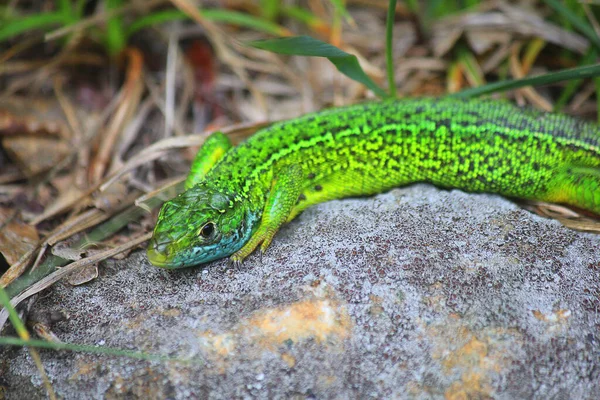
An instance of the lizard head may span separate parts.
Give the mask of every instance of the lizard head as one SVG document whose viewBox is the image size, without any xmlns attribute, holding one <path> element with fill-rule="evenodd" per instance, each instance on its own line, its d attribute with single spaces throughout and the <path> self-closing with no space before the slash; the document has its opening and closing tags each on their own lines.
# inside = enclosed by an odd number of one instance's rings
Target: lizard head
<svg viewBox="0 0 600 400">
<path fill-rule="evenodd" d="M 249 238 L 254 224 L 245 201 L 235 194 L 227 193 L 215 188 L 207 182 L 201 182 L 163 205 L 159 213 L 158 220 L 147 250 L 147 255 L 150 262 L 156 266 L 170 269 L 181 268 L 200 264 L 228 256 L 241 248 Z"/>
</svg>

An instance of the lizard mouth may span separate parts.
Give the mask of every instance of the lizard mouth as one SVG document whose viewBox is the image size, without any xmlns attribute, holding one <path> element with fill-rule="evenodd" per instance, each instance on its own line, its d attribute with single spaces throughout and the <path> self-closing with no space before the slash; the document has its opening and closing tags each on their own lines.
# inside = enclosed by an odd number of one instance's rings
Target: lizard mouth
<svg viewBox="0 0 600 400">
<path fill-rule="evenodd" d="M 172 268 L 176 267 L 169 256 L 170 254 L 168 245 L 169 243 L 159 243 L 153 238 L 152 238 L 147 249 L 147 257 L 151 264 L 158 267 L 167 268 Z"/>
</svg>

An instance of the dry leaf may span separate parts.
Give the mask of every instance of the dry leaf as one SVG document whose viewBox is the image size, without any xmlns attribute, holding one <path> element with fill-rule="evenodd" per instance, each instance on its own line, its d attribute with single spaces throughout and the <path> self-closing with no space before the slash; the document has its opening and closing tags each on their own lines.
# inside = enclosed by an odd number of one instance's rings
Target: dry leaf
<svg viewBox="0 0 600 400">
<path fill-rule="evenodd" d="M 574 210 L 564 206 L 560 205 L 534 201 L 527 202 L 523 202 L 524 207 L 542 216 L 558 220 L 562 224 L 568 228 L 587 232 L 600 233 L 600 220 L 588 217 L 579 213 Z M 586 212 L 583 209 L 582 212 Z"/>
<path fill-rule="evenodd" d="M 50 327 L 42 323 L 35 323 L 32 327 L 34 332 L 35 332 L 38 337 L 47 341 L 55 343 L 62 343 L 62 341 L 51 331 Z"/>
<path fill-rule="evenodd" d="M 37 100 L 26 98 L 12 97 L 8 100 L 0 100 L 0 136 L 9 135 L 38 134 L 48 134 L 64 138 L 70 137 L 70 133 L 66 121 L 59 104 L 55 100 Z"/>
<path fill-rule="evenodd" d="M 98 276 L 98 267 L 97 263 L 85 266 L 69 275 L 67 279 L 69 283 L 74 286 L 78 286 L 96 279 Z"/>
<path fill-rule="evenodd" d="M 431 42 L 434 54 L 439 58 L 451 50 L 458 39 L 463 33 L 470 32 L 476 35 L 485 32 L 489 41 L 489 35 L 497 35 L 498 44 L 506 40 L 506 35 L 528 38 L 538 37 L 548 42 L 581 54 L 585 53 L 589 45 L 589 41 L 580 35 L 566 30 L 552 22 L 546 21 L 539 15 L 521 6 L 515 6 L 502 2 L 494 2 L 480 7 L 480 11 L 464 13 L 447 17 L 435 22 L 432 29 L 433 35 Z"/>
<path fill-rule="evenodd" d="M 64 191 L 60 193 L 56 200 L 51 204 L 47 206 L 43 213 L 35 218 L 29 223 L 32 225 L 36 225 L 45 220 L 56 215 L 66 211 L 75 203 L 80 200 L 83 192 L 74 186 L 70 186 L 69 188 Z"/>
<path fill-rule="evenodd" d="M 2 139 L 2 144 L 7 153 L 14 161 L 25 175 L 30 177 L 49 169 L 55 165 L 67 155 L 70 150 L 70 146 L 66 141 L 52 137 L 32 136 L 10 136 Z"/>
<path fill-rule="evenodd" d="M 23 255 L 28 253 L 35 248 L 39 240 L 38 232 L 34 227 L 22 222 L 18 218 L 14 218 L 14 212 L 4 208 L 0 208 L 0 252 L 4 257 L 9 265 L 15 265 Z"/>
<path fill-rule="evenodd" d="M 51 250 L 52 254 L 59 257 L 69 260 L 74 261 L 80 260 L 81 258 L 86 256 L 86 251 L 84 250 L 70 247 L 70 244 L 67 242 L 60 242 L 53 246 Z"/>
<path fill-rule="evenodd" d="M 93 203 L 95 207 L 99 209 L 104 211 L 108 211 L 113 210 L 117 208 L 124 202 L 127 197 L 127 187 L 125 183 L 121 181 L 116 181 L 106 188 L 106 190 L 99 192 L 95 198 Z"/>
<path fill-rule="evenodd" d="M 496 46 L 503 46 L 510 42 L 511 38 L 511 34 L 506 32 L 500 32 L 496 30 L 487 31 L 483 30 L 481 31 L 469 31 L 465 32 L 465 37 L 468 42 L 470 47 L 476 54 L 480 55 L 490 50 Z"/>
</svg>

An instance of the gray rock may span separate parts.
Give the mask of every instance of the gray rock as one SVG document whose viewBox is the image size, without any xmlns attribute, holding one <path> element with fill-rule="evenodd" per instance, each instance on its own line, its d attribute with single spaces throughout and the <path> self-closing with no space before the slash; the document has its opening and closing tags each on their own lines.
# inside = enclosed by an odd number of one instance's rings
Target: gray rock
<svg viewBox="0 0 600 400">
<path fill-rule="evenodd" d="M 63 341 L 139 350 L 193 361 L 188 364 L 137 360 L 80 353 L 40 351 L 55 392 L 65 398 L 305 398 L 485 398 L 596 399 L 600 393 L 600 237 L 567 229 L 555 221 L 541 218 L 500 197 L 439 190 L 427 185 L 416 185 L 370 198 L 335 201 L 315 206 L 280 231 L 263 260 L 253 254 L 239 271 L 223 271 L 223 260 L 202 268 L 168 271 L 151 266 L 140 251 L 122 262 L 105 262 L 96 281 L 76 288 L 60 283 L 37 306 L 68 311 L 71 318 L 54 326 L 54 331 Z M 4 376 L 0 377 L 10 399 L 45 397 L 42 382 L 27 351 L 13 348 L 2 350 Z"/>
</svg>

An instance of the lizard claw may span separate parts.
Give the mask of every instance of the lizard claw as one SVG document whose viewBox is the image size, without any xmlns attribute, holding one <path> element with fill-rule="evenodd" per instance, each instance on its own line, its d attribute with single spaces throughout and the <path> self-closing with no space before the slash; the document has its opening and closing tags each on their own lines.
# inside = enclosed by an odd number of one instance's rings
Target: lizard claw
<svg viewBox="0 0 600 400">
<path fill-rule="evenodd" d="M 237 261 L 234 261 L 233 265 L 237 272 L 241 272 L 242 270 L 243 265 L 243 261 L 241 260 Z"/>
<path fill-rule="evenodd" d="M 234 269 L 239 272 L 241 270 L 243 262 L 241 259 L 230 257 L 227 263 L 228 270 L 229 269 Z"/>
</svg>

